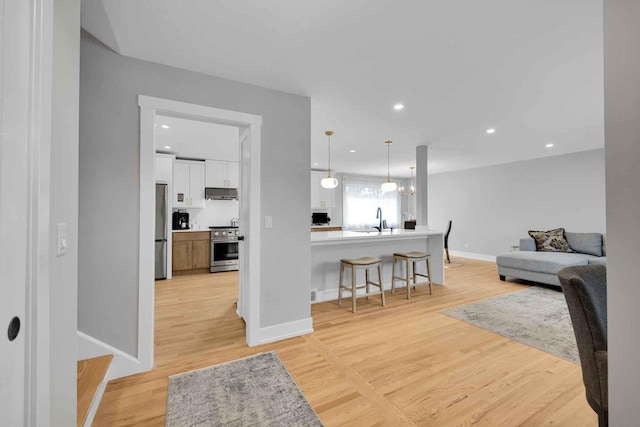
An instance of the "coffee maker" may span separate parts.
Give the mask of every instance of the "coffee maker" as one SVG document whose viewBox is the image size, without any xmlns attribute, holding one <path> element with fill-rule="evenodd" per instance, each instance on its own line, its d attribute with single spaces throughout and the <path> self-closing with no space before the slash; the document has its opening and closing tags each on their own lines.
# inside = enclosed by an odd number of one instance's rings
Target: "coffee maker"
<svg viewBox="0 0 640 427">
<path fill-rule="evenodd" d="M 189 213 L 182 211 L 173 212 L 173 225 L 172 230 L 184 230 L 189 229 Z"/>
</svg>

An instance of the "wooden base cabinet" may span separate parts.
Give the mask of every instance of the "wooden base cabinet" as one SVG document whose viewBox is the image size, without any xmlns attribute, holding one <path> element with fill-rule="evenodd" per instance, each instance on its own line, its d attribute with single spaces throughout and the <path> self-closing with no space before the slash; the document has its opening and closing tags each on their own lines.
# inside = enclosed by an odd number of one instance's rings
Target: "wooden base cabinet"
<svg viewBox="0 0 640 427">
<path fill-rule="evenodd" d="M 173 233 L 172 258 L 172 270 L 176 275 L 185 274 L 191 274 L 208 272 L 210 265 L 210 232 L 181 232 Z"/>
</svg>

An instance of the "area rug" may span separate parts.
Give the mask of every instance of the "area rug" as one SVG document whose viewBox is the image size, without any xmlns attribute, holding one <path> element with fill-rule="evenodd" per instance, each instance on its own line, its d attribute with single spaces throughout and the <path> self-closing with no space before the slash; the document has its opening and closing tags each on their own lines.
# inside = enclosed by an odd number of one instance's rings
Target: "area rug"
<svg viewBox="0 0 640 427">
<path fill-rule="evenodd" d="M 204 426 L 322 426 L 321 422 L 275 352 L 269 352 L 198 370 L 169 377 L 169 384 L 165 425 L 169 427 Z"/>
<path fill-rule="evenodd" d="M 442 313 L 538 349 L 579 364 L 579 358 L 577 346 L 566 302 L 562 292 L 551 289 L 535 286 L 523 290 L 443 311 Z"/>
</svg>

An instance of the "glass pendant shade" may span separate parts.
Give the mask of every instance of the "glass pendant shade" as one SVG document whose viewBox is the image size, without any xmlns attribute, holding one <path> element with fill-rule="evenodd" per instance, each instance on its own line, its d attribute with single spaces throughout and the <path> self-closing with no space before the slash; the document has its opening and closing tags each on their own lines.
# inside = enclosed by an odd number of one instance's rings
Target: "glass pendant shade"
<svg viewBox="0 0 640 427">
<path fill-rule="evenodd" d="M 326 177 L 321 180 L 321 185 L 323 188 L 332 189 L 337 187 L 338 185 L 338 180 L 334 177 Z"/>
<path fill-rule="evenodd" d="M 381 189 L 384 192 L 389 192 L 394 191 L 397 189 L 397 185 L 395 182 L 389 181 L 382 184 Z"/>
</svg>

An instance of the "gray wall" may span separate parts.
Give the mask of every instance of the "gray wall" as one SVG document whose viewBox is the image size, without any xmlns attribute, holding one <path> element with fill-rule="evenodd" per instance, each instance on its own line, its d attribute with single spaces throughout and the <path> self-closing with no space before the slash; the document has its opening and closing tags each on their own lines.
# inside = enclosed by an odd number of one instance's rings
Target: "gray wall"
<svg viewBox="0 0 640 427">
<path fill-rule="evenodd" d="M 565 155 L 433 175 L 429 175 L 429 227 L 445 231 L 449 220 L 454 220 L 449 243 L 450 250 L 487 255 L 496 255 L 509 251 L 512 245 L 517 245 L 520 238 L 525 237 L 529 229 L 544 230 L 561 227 L 569 231 L 586 232 L 605 232 L 605 195 L 604 150 L 600 149 Z"/>
<path fill-rule="evenodd" d="M 261 328 L 310 317 L 309 293 L 310 258 L 309 214 L 310 171 L 310 99 L 267 89 L 121 56 L 110 50 L 83 31 L 81 45 L 80 82 L 80 233 L 78 327 L 83 332 L 132 355 L 137 355 L 139 178 L 139 111 L 136 95 L 141 94 L 259 115 L 263 116 L 261 159 L 261 215 L 273 215 L 273 228 L 262 230 L 261 257 Z"/>
<path fill-rule="evenodd" d="M 50 426 L 70 426 L 76 424 L 76 393 L 77 291 L 78 250 L 77 241 L 78 219 L 78 130 L 80 19 L 80 0 L 56 0 L 54 4 L 53 65 L 50 191 L 50 238 L 49 242 L 50 270 L 50 322 Z M 56 227 L 57 223 L 68 223 L 68 249 L 65 256 L 56 257 Z"/>
<path fill-rule="evenodd" d="M 636 0 L 605 0 L 605 136 L 607 193 L 608 311 L 609 395 L 610 425 L 614 427 L 638 425 L 640 410 L 638 403 L 638 392 L 640 388 L 640 372 L 638 365 L 640 350 L 640 336 L 637 329 L 640 324 L 640 292 L 638 268 L 638 250 L 640 238 L 640 77 L 640 3 Z"/>
</svg>

